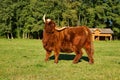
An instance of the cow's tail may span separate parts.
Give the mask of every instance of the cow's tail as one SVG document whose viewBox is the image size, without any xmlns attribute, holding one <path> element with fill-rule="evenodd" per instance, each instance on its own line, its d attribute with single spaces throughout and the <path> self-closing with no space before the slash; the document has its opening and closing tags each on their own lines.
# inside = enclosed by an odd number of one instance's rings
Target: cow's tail
<svg viewBox="0 0 120 80">
<path fill-rule="evenodd" d="M 94 54 L 94 46 L 92 38 L 92 33 L 89 28 L 86 27 L 87 31 L 87 41 L 89 44 L 91 49 L 91 53 Z"/>
<path fill-rule="evenodd" d="M 89 29 L 89 39 L 91 47 L 91 53 L 94 54 L 94 46 L 92 38 L 92 33 Z"/>
<path fill-rule="evenodd" d="M 91 53 L 94 54 L 94 46 L 92 38 L 91 41 Z"/>
</svg>

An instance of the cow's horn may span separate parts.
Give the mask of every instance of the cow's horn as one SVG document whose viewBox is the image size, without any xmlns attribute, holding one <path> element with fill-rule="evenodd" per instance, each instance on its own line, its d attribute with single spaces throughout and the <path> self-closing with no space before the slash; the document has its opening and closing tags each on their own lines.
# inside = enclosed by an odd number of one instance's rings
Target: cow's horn
<svg viewBox="0 0 120 80">
<path fill-rule="evenodd" d="M 45 17 L 46 15 L 44 13 L 43 20 L 45 23 Z"/>
<path fill-rule="evenodd" d="M 56 30 L 58 31 L 62 31 L 63 30 L 67 28 L 65 27 L 59 28 L 55 27 Z"/>
</svg>

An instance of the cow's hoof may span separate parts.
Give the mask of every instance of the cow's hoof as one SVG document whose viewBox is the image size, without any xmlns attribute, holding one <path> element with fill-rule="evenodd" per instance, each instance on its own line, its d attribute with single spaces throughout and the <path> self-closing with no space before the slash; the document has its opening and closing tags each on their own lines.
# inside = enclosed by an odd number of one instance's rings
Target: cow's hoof
<svg viewBox="0 0 120 80">
<path fill-rule="evenodd" d="M 73 64 L 77 64 L 78 62 L 77 61 L 73 61 Z"/>
<path fill-rule="evenodd" d="M 94 62 L 93 61 L 89 61 L 89 64 L 94 64 Z"/>
<path fill-rule="evenodd" d="M 45 59 L 45 62 L 49 61 L 49 59 Z"/>
<path fill-rule="evenodd" d="M 59 61 L 55 61 L 53 62 L 57 64 L 58 62 Z"/>
</svg>

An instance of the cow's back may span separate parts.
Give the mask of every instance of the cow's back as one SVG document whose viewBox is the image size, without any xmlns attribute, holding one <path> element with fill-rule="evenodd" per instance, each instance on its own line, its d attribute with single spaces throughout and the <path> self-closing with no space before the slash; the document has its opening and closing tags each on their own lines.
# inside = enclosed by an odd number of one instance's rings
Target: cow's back
<svg viewBox="0 0 120 80">
<path fill-rule="evenodd" d="M 70 27 L 68 28 L 67 28 L 64 30 L 60 32 L 60 36 L 62 36 L 61 41 L 61 49 L 60 47 L 62 53 L 63 52 L 73 52 L 74 51 L 74 47 L 78 47 L 78 48 L 84 45 L 85 42 L 88 37 L 88 36 L 90 33 L 89 29 L 86 27 Z M 80 43 L 82 44 L 79 44 Z"/>
</svg>

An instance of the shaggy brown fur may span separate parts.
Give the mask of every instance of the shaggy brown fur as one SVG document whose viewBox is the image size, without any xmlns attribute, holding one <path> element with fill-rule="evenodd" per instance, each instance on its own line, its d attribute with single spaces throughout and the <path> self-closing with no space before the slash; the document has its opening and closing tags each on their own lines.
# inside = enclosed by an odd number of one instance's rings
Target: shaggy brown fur
<svg viewBox="0 0 120 80">
<path fill-rule="evenodd" d="M 62 29 L 63 30 L 56 30 L 56 26 L 54 22 L 55 21 L 49 20 L 46 19 L 45 21 L 45 25 L 43 33 L 43 38 L 42 43 L 43 41 L 43 47 L 45 48 L 46 52 L 46 56 L 45 61 L 48 61 L 50 56 L 51 52 L 54 51 L 55 59 L 55 61 L 53 62 L 58 63 L 58 59 L 60 51 L 61 52 L 66 52 L 68 53 L 75 52 L 76 55 L 73 61 L 73 63 L 77 63 L 82 56 L 82 54 L 83 54 L 81 49 L 84 48 L 86 51 L 88 55 L 89 61 L 89 63 L 94 63 L 93 56 L 94 52 L 92 39 L 92 35 L 90 30 L 85 26 L 70 27 Z"/>
</svg>

